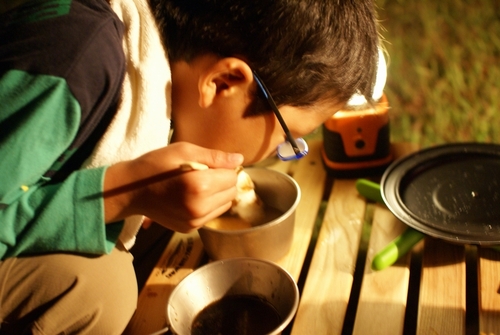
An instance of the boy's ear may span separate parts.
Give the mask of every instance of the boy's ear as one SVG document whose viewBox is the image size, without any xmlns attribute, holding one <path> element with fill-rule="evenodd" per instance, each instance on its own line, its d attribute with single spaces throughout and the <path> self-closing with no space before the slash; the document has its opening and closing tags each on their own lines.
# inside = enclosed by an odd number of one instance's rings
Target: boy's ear
<svg viewBox="0 0 500 335">
<path fill-rule="evenodd" d="M 210 66 L 205 72 L 200 75 L 198 85 L 200 95 L 199 102 L 200 107 L 206 108 L 212 105 L 217 99 L 235 97 L 243 101 L 241 94 L 247 95 L 253 83 L 253 74 L 251 69 L 247 63 L 240 59 L 232 57 L 228 57 L 220 59 Z"/>
</svg>

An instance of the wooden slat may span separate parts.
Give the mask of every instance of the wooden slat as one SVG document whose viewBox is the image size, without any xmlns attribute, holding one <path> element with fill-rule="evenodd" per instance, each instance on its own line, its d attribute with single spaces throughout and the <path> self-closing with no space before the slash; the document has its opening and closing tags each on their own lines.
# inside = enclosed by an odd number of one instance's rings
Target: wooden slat
<svg viewBox="0 0 500 335">
<path fill-rule="evenodd" d="M 377 252 L 402 233 L 408 227 L 400 221 L 383 205 L 377 205 L 375 210 L 363 279 L 354 328 L 353 334 L 361 335 L 370 334 L 374 335 L 378 334 L 383 335 L 389 334 L 394 335 L 403 333 L 404 320 L 409 283 L 410 269 L 409 271 L 410 258 L 409 254 L 398 260 L 395 265 L 380 271 L 372 270 L 371 265 L 373 259 Z"/>
<path fill-rule="evenodd" d="M 490 250 L 486 248 L 481 248 L 479 254 L 480 255 L 478 267 L 479 275 L 479 326 L 481 334 L 485 334 L 488 335 L 493 334 L 497 335 L 500 334 L 500 251 L 494 250 Z"/>
<path fill-rule="evenodd" d="M 410 273 L 410 254 L 403 257 L 392 266 L 381 271 L 375 271 L 371 269 L 371 263 L 378 252 L 405 230 L 407 226 L 400 221 L 383 205 L 379 203 L 375 210 L 366 263 L 354 327 L 353 334 L 402 334 L 403 332 Z M 403 157 L 414 152 L 418 149 L 418 145 L 409 143 L 392 144 L 392 151 L 395 159 Z"/>
<path fill-rule="evenodd" d="M 199 265 L 203 255 L 203 247 L 197 231 L 187 234 L 175 233 L 168 244 L 161 257 L 141 291 L 139 296 L 137 309 L 124 334 L 127 335 L 143 335 L 150 334 L 163 328 L 166 326 L 166 317 L 165 313 L 167 300 L 174 287 L 195 268 Z"/>
<path fill-rule="evenodd" d="M 361 236 L 363 220 L 366 204 L 364 199 L 358 195 L 354 185 L 355 181 L 351 180 L 341 180 L 335 182 L 329 200 L 311 264 L 308 276 L 304 286 L 300 304 L 292 330 L 292 334 L 300 335 L 305 334 L 341 334 L 343 323 L 352 286 L 354 269 Z"/>
<path fill-rule="evenodd" d="M 301 190 L 301 200 L 296 211 L 294 233 L 292 245 L 288 254 L 282 259 L 276 262 L 284 268 L 298 281 L 313 231 L 315 222 L 322 198 L 325 183 L 326 173 L 322 165 L 320 153 L 321 141 L 313 141 L 309 143 L 310 153 L 299 161 L 297 163 L 294 170 L 293 177 L 299 185 Z"/>
<path fill-rule="evenodd" d="M 451 334 L 465 334 L 465 285 L 466 281 L 465 256 L 465 248 L 462 246 L 454 245 L 438 240 L 430 238 L 426 238 L 424 245 L 423 259 L 420 292 L 417 331 L 417 335 L 440 334 L 444 335 Z"/>
</svg>

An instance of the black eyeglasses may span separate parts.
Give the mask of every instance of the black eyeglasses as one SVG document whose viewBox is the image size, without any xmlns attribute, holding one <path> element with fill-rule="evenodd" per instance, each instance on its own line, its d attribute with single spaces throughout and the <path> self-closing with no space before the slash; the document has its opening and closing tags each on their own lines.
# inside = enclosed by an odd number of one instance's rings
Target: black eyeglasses
<svg viewBox="0 0 500 335">
<path fill-rule="evenodd" d="M 284 161 L 299 159 L 308 154 L 308 146 L 306 142 L 303 138 L 299 138 L 295 139 L 291 134 L 274 101 L 270 93 L 260 77 L 253 71 L 253 75 L 258 87 L 274 113 L 278 120 L 285 133 L 287 139 L 288 140 L 278 145 L 277 150 L 277 154 L 280 159 Z"/>
</svg>

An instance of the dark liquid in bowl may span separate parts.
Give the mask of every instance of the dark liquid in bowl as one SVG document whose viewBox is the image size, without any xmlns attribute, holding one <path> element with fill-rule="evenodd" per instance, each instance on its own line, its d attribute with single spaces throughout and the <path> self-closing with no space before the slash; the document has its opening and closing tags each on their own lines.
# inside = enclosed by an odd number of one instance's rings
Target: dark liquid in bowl
<svg viewBox="0 0 500 335">
<path fill-rule="evenodd" d="M 209 305 L 200 312 L 193 321 L 192 330 L 192 335 L 210 335 L 214 334 L 221 335 L 237 335 L 241 334 L 250 335 L 260 335 L 267 334 L 274 330 L 280 325 L 281 319 L 276 310 L 271 304 L 257 297 L 248 295 L 235 295 L 225 297 Z"/>
</svg>

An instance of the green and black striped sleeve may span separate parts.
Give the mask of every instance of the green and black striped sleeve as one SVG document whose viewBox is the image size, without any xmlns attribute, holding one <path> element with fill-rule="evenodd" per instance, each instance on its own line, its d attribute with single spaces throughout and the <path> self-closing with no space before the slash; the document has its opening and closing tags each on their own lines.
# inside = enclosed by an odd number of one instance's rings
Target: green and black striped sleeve
<svg viewBox="0 0 500 335">
<path fill-rule="evenodd" d="M 105 226 L 102 193 L 103 180 L 106 167 L 86 170 L 79 169 L 105 131 L 116 111 L 125 69 L 125 61 L 122 48 L 123 25 L 104 0 L 36 0 L 3 14 L 0 19 L 0 112 L 0 258 L 59 251 L 95 254 L 107 253 L 114 247 L 122 222 Z"/>
</svg>

